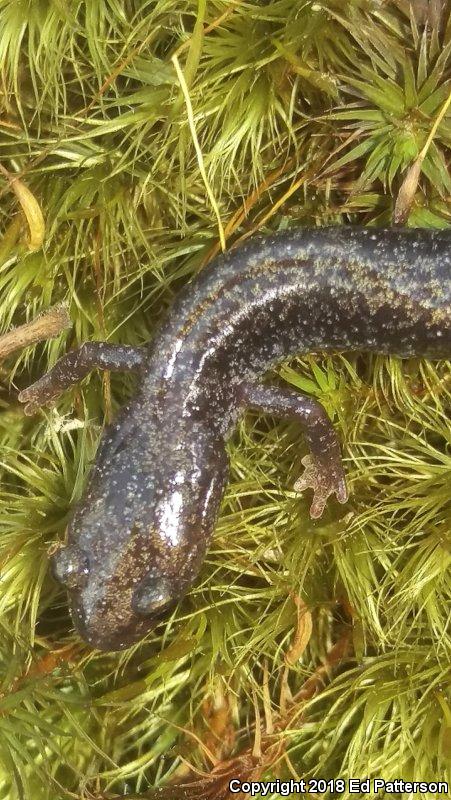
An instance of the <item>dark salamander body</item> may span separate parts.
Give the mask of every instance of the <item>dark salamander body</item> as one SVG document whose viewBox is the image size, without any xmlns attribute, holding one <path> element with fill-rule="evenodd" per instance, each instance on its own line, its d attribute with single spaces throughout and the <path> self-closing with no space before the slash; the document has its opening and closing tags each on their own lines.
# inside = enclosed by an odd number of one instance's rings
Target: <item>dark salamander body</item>
<svg viewBox="0 0 451 800">
<path fill-rule="evenodd" d="M 74 624 L 84 639 L 96 648 L 118 650 L 142 638 L 193 583 L 199 571 L 215 524 L 228 473 L 225 440 L 246 406 L 298 419 L 304 428 L 311 454 L 302 460 L 307 469 L 295 488 L 315 488 L 311 516 L 319 516 L 331 492 L 343 503 L 347 497 L 337 438 L 322 407 L 310 398 L 260 382 L 269 366 L 296 352 L 360 350 L 435 358 L 451 356 L 451 230 L 329 228 L 312 230 L 294 230 L 252 241 L 220 258 L 186 287 L 153 342 L 145 349 L 91 342 L 65 356 L 46 376 L 20 394 L 30 411 L 53 398 L 93 368 L 141 370 L 142 379 L 138 395 L 104 434 L 83 501 L 76 508 L 69 526 L 67 544 L 53 555 L 54 573 L 68 588 Z"/>
</svg>

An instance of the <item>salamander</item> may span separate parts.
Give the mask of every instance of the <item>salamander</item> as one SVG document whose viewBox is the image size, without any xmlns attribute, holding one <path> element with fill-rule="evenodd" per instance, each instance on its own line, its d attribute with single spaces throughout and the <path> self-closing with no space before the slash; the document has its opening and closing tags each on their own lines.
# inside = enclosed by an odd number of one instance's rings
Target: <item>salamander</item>
<svg viewBox="0 0 451 800">
<path fill-rule="evenodd" d="M 348 498 L 338 439 L 322 406 L 314 399 L 263 381 L 265 371 L 290 355 L 321 351 L 365 350 L 379 353 L 436 358 L 451 357 L 451 295 L 450 266 L 451 230 L 391 229 L 334 227 L 290 230 L 254 239 L 216 259 L 209 267 L 198 273 L 180 294 L 151 343 L 138 348 L 91 341 L 64 355 L 48 373 L 18 395 L 30 414 L 95 368 L 140 372 L 138 393 L 104 432 L 84 496 L 72 514 L 65 543 L 52 556 L 54 576 L 67 587 L 73 623 L 85 642 L 102 650 L 118 650 L 140 641 L 190 588 L 199 573 L 215 525 L 229 470 L 226 441 L 241 414 L 248 408 L 300 421 L 310 452 L 302 461 L 306 470 L 294 486 L 298 491 L 313 487 L 312 517 L 320 516 L 330 494 L 343 504 Z"/>
</svg>

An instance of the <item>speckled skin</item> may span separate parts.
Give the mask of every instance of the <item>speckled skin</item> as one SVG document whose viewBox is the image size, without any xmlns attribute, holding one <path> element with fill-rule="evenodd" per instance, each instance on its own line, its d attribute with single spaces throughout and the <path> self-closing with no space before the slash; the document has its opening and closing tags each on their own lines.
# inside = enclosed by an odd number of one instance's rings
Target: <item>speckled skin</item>
<svg viewBox="0 0 451 800">
<path fill-rule="evenodd" d="M 73 620 L 82 637 L 96 648 L 118 650 L 140 639 L 191 586 L 199 572 L 215 523 L 229 471 L 225 442 L 240 413 L 249 405 L 277 414 L 294 416 L 304 425 L 312 454 L 305 462 L 308 468 L 296 488 L 314 487 L 318 496 L 312 507 L 312 515 L 319 516 L 328 494 L 335 492 L 341 502 L 347 500 L 338 444 L 329 422 L 318 404 L 295 393 L 264 386 L 258 381 L 270 366 L 293 353 L 358 349 L 435 358 L 451 356 L 451 231 L 388 229 L 331 228 L 293 231 L 254 240 L 220 258 L 192 281 L 176 302 L 169 317 L 147 349 L 119 348 L 116 360 L 113 346 L 93 343 L 65 357 L 55 369 L 19 396 L 32 408 L 52 398 L 97 364 L 114 369 L 142 369 L 142 378 L 138 396 L 105 432 L 83 501 L 75 509 L 69 528 L 67 546 L 54 555 L 54 573 L 68 586 Z"/>
</svg>

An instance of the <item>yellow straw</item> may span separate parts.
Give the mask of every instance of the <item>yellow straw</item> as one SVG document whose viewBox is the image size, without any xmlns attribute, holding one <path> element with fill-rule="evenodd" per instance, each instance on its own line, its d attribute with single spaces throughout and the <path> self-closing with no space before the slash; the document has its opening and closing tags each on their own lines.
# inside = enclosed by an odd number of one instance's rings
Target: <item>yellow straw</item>
<svg viewBox="0 0 451 800">
<path fill-rule="evenodd" d="M 226 248 L 226 241 L 223 227 L 220 216 L 219 209 L 208 180 L 204 165 L 202 153 L 199 143 L 195 127 L 193 111 L 187 85 L 182 71 L 180 67 L 177 55 L 173 54 L 171 60 L 174 65 L 181 88 L 184 96 L 187 112 L 188 122 L 197 157 L 199 167 L 204 184 L 213 209 L 217 219 L 221 250 L 224 252 Z"/>
</svg>

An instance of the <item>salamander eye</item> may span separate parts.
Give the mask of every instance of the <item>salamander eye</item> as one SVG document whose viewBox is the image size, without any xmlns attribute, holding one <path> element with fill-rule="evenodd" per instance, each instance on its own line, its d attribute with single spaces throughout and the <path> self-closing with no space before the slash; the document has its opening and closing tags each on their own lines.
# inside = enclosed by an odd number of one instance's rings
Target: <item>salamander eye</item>
<svg viewBox="0 0 451 800">
<path fill-rule="evenodd" d="M 166 609 L 168 605 L 176 601 L 180 593 L 177 589 L 174 579 L 162 576 L 157 578 L 149 577 L 142 582 L 135 591 L 131 602 L 132 610 L 140 616 L 149 616 L 154 614 L 158 614 Z"/>
<path fill-rule="evenodd" d="M 74 545 L 62 546 L 52 554 L 50 558 L 50 567 L 53 577 L 69 589 L 81 588 L 86 584 L 89 571 L 89 563 L 87 555 L 83 550 Z"/>
</svg>

